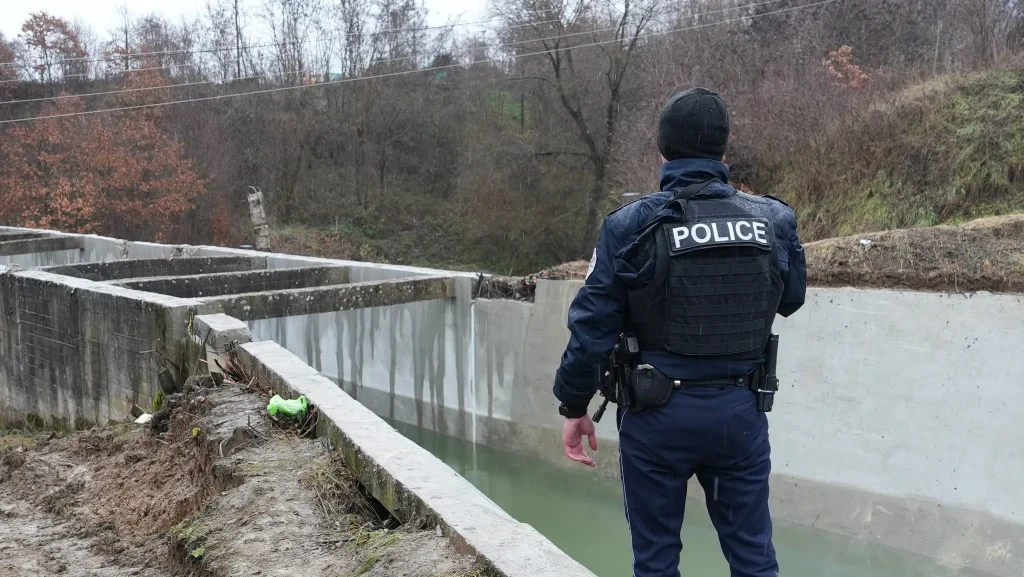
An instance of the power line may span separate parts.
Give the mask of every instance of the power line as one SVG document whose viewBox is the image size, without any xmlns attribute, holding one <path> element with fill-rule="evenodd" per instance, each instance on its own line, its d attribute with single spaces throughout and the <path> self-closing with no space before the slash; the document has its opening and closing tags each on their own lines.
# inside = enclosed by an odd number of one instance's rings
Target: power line
<svg viewBox="0 0 1024 577">
<path fill-rule="evenodd" d="M 257 95 L 360 81 L 371 80 L 418 73 L 438 71 L 462 66 L 460 63 L 432 67 L 394 72 L 365 77 L 348 78 L 316 84 L 278 87 L 261 90 L 229 94 L 216 95 L 190 99 L 94 110 L 41 116 L 0 121 L 0 125 L 40 120 L 97 114 L 107 112 L 116 112 L 225 99 L 240 96 Z M 665 31 L 659 31 L 638 35 L 637 38 L 646 38 L 688 31 L 799 10 L 833 3 L 840 0 L 821 0 L 815 2 L 754 15 L 734 18 L 711 23 L 707 23 Z M 470 65 L 496 63 L 511 59 L 546 55 L 549 51 L 543 50 L 530 53 L 481 60 L 468 63 Z M 594 47 L 622 41 L 617 37 L 616 39 L 566 47 L 565 50 Z"/>
<path fill-rule="evenodd" d="M 19 103 L 26 103 L 94 96 L 110 95 L 204 85 L 218 83 L 214 80 L 197 81 L 165 85 L 74 94 L 4 101 L 0 101 L 0 105 Z M 608 27 L 546 37 L 525 39 L 497 45 L 493 48 L 501 49 L 513 46 L 553 40 L 616 30 L 617 26 Z M 748 9 L 779 2 L 783 0 L 762 0 L 761 2 L 704 12 L 689 16 L 697 18 L 730 10 Z M 399 62 L 416 58 L 423 54 L 414 54 L 401 57 L 370 61 L 370 65 Z M 276 75 L 270 73 L 233 79 L 233 81 L 240 81 L 264 79 L 270 79 Z M 295 70 L 276 73 L 277 76 L 288 77 L 292 75 L 312 72 L 307 70 Z M 514 26 L 510 28 L 515 28 L 552 23 L 558 20 L 547 20 Z M 159 68 L 137 69 L 132 71 L 155 70 Z"/>
<path fill-rule="evenodd" d="M 127 58 L 140 58 L 148 56 L 184 54 L 195 54 L 234 51 L 239 47 L 228 47 L 192 50 L 186 49 L 162 51 L 138 52 L 92 59 L 85 57 L 68 58 L 60 59 L 50 63 L 38 63 L 28 67 L 33 68 L 40 66 L 49 67 L 66 62 L 76 62 L 82 64 L 112 61 L 120 62 Z M 480 25 L 499 21 L 504 18 L 490 18 L 492 19 L 461 23 L 452 23 L 434 26 L 389 29 L 360 33 L 350 33 L 340 36 L 330 36 L 325 39 L 311 39 L 296 43 L 296 45 L 303 45 L 313 42 L 324 42 L 328 40 L 337 40 L 353 36 L 386 34 L 390 33 L 435 30 L 466 26 Z M 242 50 L 277 46 L 285 43 L 270 43 L 242 46 Z M 556 11 L 553 9 L 534 10 L 527 13 L 542 13 Z M 17 66 L 16 62 L 0 62 L 0 66 Z"/>
<path fill-rule="evenodd" d="M 185 68 L 200 65 L 194 62 L 179 64 L 173 64 L 154 67 L 118 70 L 118 74 Z M 442 27 L 428 27 L 401 29 L 394 29 L 369 33 L 373 35 L 405 31 L 412 31 L 454 27 L 465 25 L 470 25 L 501 20 L 500 18 L 484 21 L 480 21 L 461 24 L 454 24 Z M 312 43 L 326 43 L 357 34 L 354 33 L 341 37 L 337 36 L 319 39 L 312 39 L 294 44 L 301 45 Z M 543 21 L 514 25 L 510 25 L 509 28 L 517 28 L 558 22 L 557 18 Z M 276 46 L 284 46 L 292 43 L 281 42 L 277 43 L 250 46 L 243 49 Z M 216 52 L 226 50 L 234 50 L 234 48 L 200 50 L 181 53 L 196 54 L 206 52 Z M 64 75 L 61 79 L 88 77 L 90 72 Z M 20 79 L 0 80 L 0 84 L 22 82 Z M 205 81 L 193 83 L 186 83 L 182 85 L 203 84 L 210 83 L 214 81 Z M 146 53 L 136 53 L 133 57 Z M 102 61 L 102 58 L 91 62 Z M 769 0 L 775 2 L 782 0 Z M 12 63 L 0 63 L 1 64 L 14 64 Z M 235 80 L 242 80 L 242 77 Z M 123 57 L 115 57 L 119 59 Z"/>
<path fill-rule="evenodd" d="M 88 60 L 87 57 L 61 59 L 50 63 L 38 63 L 30 68 L 41 66 L 49 67 L 64 62 L 80 61 L 84 63 L 109 61 L 118 63 L 127 58 L 138 58 L 149 55 L 185 54 L 189 55 L 237 50 L 237 46 L 208 49 L 161 51 L 133 53 Z M 453 28 L 490 23 L 500 21 L 505 18 L 499 17 L 490 19 L 463 23 L 454 23 L 436 26 L 388 29 L 364 33 L 350 33 L 340 36 L 331 36 L 323 38 L 305 40 L 294 44 L 303 45 L 314 43 L 326 43 L 354 36 L 365 35 L 376 35 L 399 32 Z M 782 0 L 767 0 L 762 2 L 713 10 L 690 16 L 697 17 L 738 9 L 750 8 L 778 2 Z M 125 70 L 117 70 L 118 74 L 181 68 L 198 65 L 197 63 L 172 64 L 163 66 Z M 258 48 L 282 46 L 293 43 L 279 42 L 244 46 L 242 50 Z M 518 28 L 558 22 L 558 18 L 543 21 L 533 22 L 509 26 L 509 28 Z M 526 10 L 525 14 L 537 14 L 557 11 L 555 9 Z M 61 79 L 88 77 L 90 72 L 66 75 Z M 597 31 L 614 30 L 610 28 L 562 35 L 565 37 L 586 34 Z M 0 84 L 22 82 L 22 79 L 0 80 Z M 15 62 L 0 62 L 0 66 L 17 66 Z M 205 81 L 197 83 L 185 83 L 181 85 L 205 84 L 210 82 Z"/>
<path fill-rule="evenodd" d="M 200 65 L 193 62 L 179 64 L 173 64 L 162 66 L 124 70 L 117 71 L 118 74 L 122 74 L 183 68 Z M 114 94 L 120 91 L 106 91 L 53 97 L 43 97 L 39 98 L 0 102 L 2 104 L 13 102 L 30 102 L 73 97 L 109 94 Z M 509 28 L 516 28 L 556 22 L 559 20 L 547 20 L 509 26 Z M 416 58 L 422 54 L 415 54 L 410 56 L 386 60 L 377 60 L 369 62 L 372 64 Z M 176 84 L 170 86 L 189 86 L 216 83 L 212 80 Z M 233 79 L 234 80 L 247 80 L 261 78 L 269 78 L 272 74 L 265 74 Z M 68 74 L 61 78 L 76 78 L 90 75 L 90 73 Z M 338 36 L 326 39 L 312 40 L 314 42 L 321 42 L 325 43 L 330 40 L 337 40 Z M 1 80 L 0 84 L 16 82 L 21 82 L 21 79 Z M 304 72 L 299 71 L 282 72 L 278 74 L 286 75 Z M 276 44 L 266 44 L 261 46 L 280 46 L 288 43 L 278 43 Z M 150 88 L 127 89 L 126 91 L 146 90 Z M 430 28 L 417 28 L 405 30 L 424 30 Z M 389 32 L 403 31 L 400 29 L 394 29 Z M 312 41 L 305 41 L 298 44 L 306 44 Z M 376 32 L 372 34 L 382 34 L 385 32 Z M 154 89 L 167 87 L 152 87 Z M 769 0 L 775 2 L 782 0 Z M 467 25 L 476 23 L 467 23 Z"/>
</svg>

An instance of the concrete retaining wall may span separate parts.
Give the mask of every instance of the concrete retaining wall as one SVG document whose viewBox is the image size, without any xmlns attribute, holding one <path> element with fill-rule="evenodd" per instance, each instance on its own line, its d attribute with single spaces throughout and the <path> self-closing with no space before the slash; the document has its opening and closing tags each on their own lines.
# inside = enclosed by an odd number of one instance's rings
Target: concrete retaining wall
<svg viewBox="0 0 1024 577">
<path fill-rule="evenodd" d="M 782 389 L 770 418 L 776 472 L 827 483 L 855 487 L 889 495 L 914 496 L 991 513 L 1024 524 L 1024 493 L 1015 489 L 1024 475 L 1024 430 L 1013 426 L 1024 414 L 1024 393 L 1016 365 L 1024 343 L 1024 297 L 977 293 L 971 296 L 858 289 L 810 289 L 806 306 L 792 317 L 775 323 L 782 342 L 779 364 Z M 569 336 L 565 326 L 568 304 L 581 283 L 539 281 L 536 304 L 484 300 L 476 302 L 478 405 L 488 416 L 554 429 L 559 422 L 550 390 L 554 371 Z M 612 426 L 601 426 L 598 435 L 613 441 L 616 434 Z"/>
<path fill-rule="evenodd" d="M 132 403 L 148 408 L 156 393 L 162 373 L 168 367 L 164 359 L 180 359 L 189 311 L 195 307 L 195 302 L 145 293 L 40 271 L 11 272 L 4 270 L 0 272 L 0 351 L 3 361 L 0 371 L 0 420 L 9 425 L 24 423 L 62 428 L 87 426 L 122 418 L 130 412 Z M 164 372 L 165 377 L 173 379 L 179 375 Z"/>
<path fill-rule="evenodd" d="M 782 388 L 770 417 L 773 454 L 772 509 L 777 517 L 895 546 L 956 564 L 963 564 L 1002 575 L 1024 574 L 1024 493 L 1017 488 L 1024 473 L 1024 432 L 1012 425 L 1024 416 L 1024 393 L 1015 366 L 1024 344 L 1024 296 L 983 294 L 963 295 L 854 289 L 810 289 L 806 306 L 794 316 L 775 323 L 782 342 L 779 363 Z M 565 326 L 569 304 L 582 282 L 538 281 L 536 303 L 477 300 L 476 372 L 478 407 L 483 416 L 478 441 L 565 463 L 558 441 L 559 420 L 551 393 L 553 374 L 569 336 Z M 603 473 L 617 474 L 616 432 L 611 414 L 597 426 L 602 449 L 596 459 Z M 700 499 L 700 486 L 692 482 L 690 492 Z"/>
</svg>

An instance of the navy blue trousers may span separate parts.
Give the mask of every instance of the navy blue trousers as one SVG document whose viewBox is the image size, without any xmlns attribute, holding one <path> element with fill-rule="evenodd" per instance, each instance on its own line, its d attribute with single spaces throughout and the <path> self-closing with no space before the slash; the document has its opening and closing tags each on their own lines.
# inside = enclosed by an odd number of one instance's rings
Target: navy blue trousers
<svg viewBox="0 0 1024 577">
<path fill-rule="evenodd" d="M 768 501 L 769 492 L 770 454 L 767 416 L 756 409 L 756 395 L 744 387 L 694 388 L 675 391 L 665 406 L 636 413 L 618 412 L 621 472 L 626 512 L 632 539 L 634 577 L 679 577 L 679 563 L 682 546 L 680 535 L 684 514 L 688 480 L 695 474 L 703 488 L 710 517 L 718 533 L 722 550 L 730 566 L 732 577 L 776 577 L 778 573 Z"/>
</svg>

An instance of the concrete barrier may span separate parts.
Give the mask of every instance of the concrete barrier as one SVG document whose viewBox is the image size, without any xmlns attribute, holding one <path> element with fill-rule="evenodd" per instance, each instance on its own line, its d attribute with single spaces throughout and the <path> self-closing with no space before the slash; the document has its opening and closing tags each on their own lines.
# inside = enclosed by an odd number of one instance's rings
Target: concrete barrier
<svg viewBox="0 0 1024 577">
<path fill-rule="evenodd" d="M 62 428 L 80 428 L 119 419 L 130 413 L 133 404 L 148 407 L 156 395 L 163 374 L 174 380 L 171 363 L 180 358 L 189 314 L 198 303 L 39 271 L 6 272 L 0 275 L 0 348 L 3 361 L 0 371 L 0 419 L 9 426 L 24 423 Z"/>
<path fill-rule="evenodd" d="M 42 236 L 42 237 L 11 240 L 0 237 L 0 257 L 38 253 L 81 250 L 84 246 L 83 240 L 73 237 L 56 237 Z"/>
<path fill-rule="evenodd" d="M 263 271 L 266 267 L 266 257 L 256 257 L 222 256 L 218 257 L 172 257 L 152 259 L 130 259 L 41 267 L 45 272 L 103 282 L 116 282 L 128 279 L 149 279 L 153 277 L 174 277 L 248 271 Z"/>
<path fill-rule="evenodd" d="M 294 289 L 346 284 L 349 278 L 348 269 L 342 266 L 333 267 L 310 267 L 287 269 L 223 272 L 170 276 L 158 276 L 115 281 L 111 283 L 134 289 L 185 298 L 209 297 L 261 292 L 289 290 Z"/>
<path fill-rule="evenodd" d="M 431 276 L 327 286 L 318 286 L 285 290 L 274 290 L 236 295 L 212 296 L 203 300 L 202 313 L 222 312 L 243 320 L 252 320 L 307 315 L 386 306 L 392 306 L 406 303 L 454 297 L 453 278 Z"/>
</svg>

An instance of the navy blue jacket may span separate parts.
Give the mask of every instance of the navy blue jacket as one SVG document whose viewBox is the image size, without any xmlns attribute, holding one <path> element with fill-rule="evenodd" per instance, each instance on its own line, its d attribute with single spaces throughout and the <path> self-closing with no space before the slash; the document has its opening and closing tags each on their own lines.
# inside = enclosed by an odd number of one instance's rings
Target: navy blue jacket
<svg viewBox="0 0 1024 577">
<path fill-rule="evenodd" d="M 723 162 L 705 159 L 684 159 L 664 163 L 661 173 L 661 192 L 649 195 L 610 214 L 602 225 L 591 265 L 592 270 L 571 305 L 568 317 L 570 339 L 555 377 L 554 396 L 567 406 L 586 406 L 599 388 L 607 357 L 624 328 L 627 297 L 626 279 L 621 271 L 617 272 L 614 257 L 635 241 L 644 227 L 654 218 L 656 210 L 672 198 L 672 191 L 692 184 L 718 179 L 700 191 L 694 198 L 724 198 L 737 193 L 728 185 L 729 171 Z M 806 270 L 803 248 L 798 237 L 796 215 L 787 205 L 774 200 L 770 205 L 774 213 L 776 241 L 783 250 L 778 251 L 784 290 L 777 313 L 788 317 L 802 306 L 805 298 Z M 744 362 L 688 359 L 667 351 L 641 351 L 642 361 L 651 364 L 669 377 L 685 379 L 719 379 L 747 374 L 763 363 L 763 359 Z"/>
</svg>

